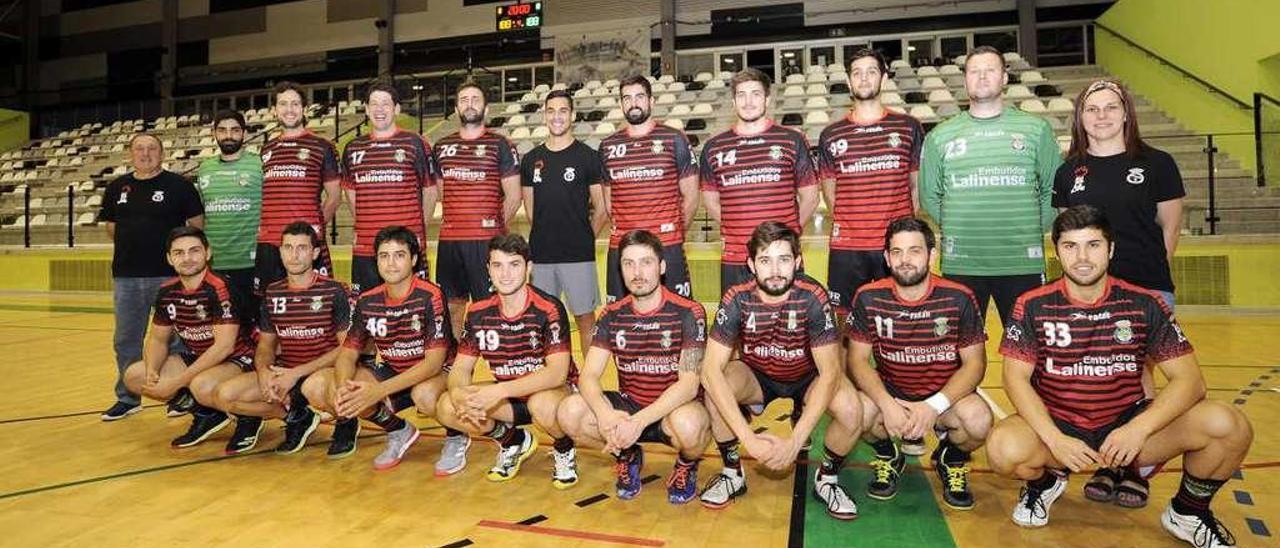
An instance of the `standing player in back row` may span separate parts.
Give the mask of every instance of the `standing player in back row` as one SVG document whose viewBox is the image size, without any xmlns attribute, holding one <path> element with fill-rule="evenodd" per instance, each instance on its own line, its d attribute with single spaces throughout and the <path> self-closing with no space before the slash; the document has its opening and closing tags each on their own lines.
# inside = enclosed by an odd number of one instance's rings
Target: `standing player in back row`
<svg viewBox="0 0 1280 548">
<path fill-rule="evenodd" d="M 521 186 L 518 154 L 513 144 L 505 137 L 485 128 L 487 99 L 481 85 L 467 80 L 457 88 L 455 109 L 461 128 L 437 142 L 434 151 L 440 166 L 443 211 L 436 262 L 436 279 L 448 299 L 455 337 L 460 331 L 468 298 L 474 302 L 487 297 L 492 291 L 487 269 L 487 242 L 492 237 L 506 232 L 508 224 L 521 205 Z"/>
<path fill-rule="evenodd" d="M 619 243 L 622 235 L 634 230 L 646 230 L 660 238 L 663 246 L 662 259 L 666 266 L 662 284 L 685 298 L 692 296 L 688 267 L 683 248 L 685 232 L 698 207 L 698 174 L 688 139 L 682 131 L 658 124 L 651 116 L 653 104 L 652 89 L 647 77 L 635 75 L 622 80 L 618 90 L 627 126 L 601 142 L 599 149 L 604 169 L 604 196 L 613 222 L 606 264 L 606 290 L 608 301 L 613 303 L 626 295 L 625 280 L 621 277 Z"/>
<path fill-rule="evenodd" d="M 261 218 L 258 231 L 255 261 L 255 291 L 260 294 L 270 285 L 285 278 L 287 274 L 278 248 L 284 227 L 296 221 L 307 222 L 317 234 L 318 255 L 313 268 L 323 276 L 333 276 L 332 260 L 324 238 L 326 227 L 331 226 L 341 198 L 340 189 L 341 177 L 336 149 L 330 141 L 307 130 L 305 112 L 307 104 L 306 93 L 298 83 L 281 81 L 273 90 L 275 116 L 281 128 L 280 134 L 266 143 L 261 152 L 262 168 Z"/>
<path fill-rule="evenodd" d="M 779 221 L 799 234 L 816 209 L 819 198 L 818 181 L 805 136 L 799 132 L 776 124 L 766 115 L 770 96 L 769 76 L 752 67 L 736 73 L 730 82 L 737 121 L 733 127 L 711 138 L 703 147 L 700 162 L 701 189 L 706 210 L 720 225 L 722 243 L 720 291 L 727 291 L 731 286 L 754 279 L 747 265 L 747 242 L 756 226 L 765 221 Z"/>
<path fill-rule="evenodd" d="M 889 77 L 886 61 L 878 51 L 863 48 L 855 52 L 849 66 L 848 84 L 853 98 L 853 107 L 846 117 L 836 121 L 824 129 L 819 140 L 818 156 L 823 182 L 823 193 L 832 215 L 828 285 L 831 299 L 842 317 L 848 314 L 854 294 L 862 284 L 888 276 L 884 253 L 884 234 L 891 221 L 912 215 L 915 208 L 916 173 L 924 134 L 918 121 L 907 115 L 889 111 L 880 102 L 881 87 Z"/>
<path fill-rule="evenodd" d="M 358 294 L 381 284 L 373 247 L 375 237 L 381 229 L 390 226 L 404 226 L 417 236 L 420 250 L 426 248 L 426 230 L 437 200 L 439 169 L 430 144 L 421 136 L 398 128 L 395 119 L 400 113 L 400 98 L 397 90 L 390 84 L 380 82 L 370 86 L 366 98 L 366 113 L 372 128 L 370 133 L 358 137 L 346 146 L 343 157 L 344 174 L 343 188 L 354 211 L 355 221 L 351 271 L 352 288 Z M 414 270 L 417 275 L 426 277 L 425 259 L 420 256 Z"/>
<path fill-rule="evenodd" d="M 946 277 L 967 285 L 974 291 L 980 311 L 984 316 L 990 299 L 994 299 L 1002 323 L 1007 323 L 1011 306 L 1018 295 L 1043 283 L 1044 262 L 1043 235 L 1056 216 L 1051 205 L 1053 180 L 1061 159 L 1051 127 L 1045 119 L 1004 105 L 1001 94 L 1007 80 L 1002 53 L 990 46 L 980 46 L 969 53 L 965 65 L 965 84 L 971 108 L 937 126 L 926 137 L 919 180 L 921 205 L 942 229 L 941 270 Z"/>
</svg>

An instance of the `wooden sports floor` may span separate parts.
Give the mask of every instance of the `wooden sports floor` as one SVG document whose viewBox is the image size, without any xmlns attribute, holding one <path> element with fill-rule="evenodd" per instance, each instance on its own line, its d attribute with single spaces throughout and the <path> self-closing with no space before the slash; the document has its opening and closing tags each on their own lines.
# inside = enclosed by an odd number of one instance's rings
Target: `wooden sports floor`
<svg viewBox="0 0 1280 548">
<path fill-rule="evenodd" d="M 1115 546 L 1180 547 L 1159 528 L 1158 515 L 1176 487 L 1181 464 L 1175 460 L 1153 481 L 1150 507 L 1135 511 L 1086 501 L 1079 490 L 1086 478 L 1075 476 L 1067 495 L 1054 505 L 1049 528 L 1023 531 L 1008 520 L 1020 485 L 991 475 L 981 450 L 976 453 L 972 478 L 978 507 L 965 513 L 941 506 L 936 475 L 915 465 L 896 500 L 880 503 L 865 496 L 868 450 L 863 444 L 841 475 L 858 499 L 861 516 L 854 522 L 832 521 L 810 494 L 812 468 L 805 458 L 794 472 L 771 478 L 749 467 L 749 495 L 722 511 L 666 503 L 664 481 L 674 457 L 665 448 L 649 447 L 645 473 L 652 478 L 636 501 L 624 502 L 613 497 L 611 459 L 589 449 L 579 454 L 580 484 L 562 492 L 550 486 L 550 458 L 542 448 L 511 483 L 493 484 L 482 477 L 495 455 L 494 445 L 476 440 L 467 470 L 451 478 L 434 478 L 431 470 L 440 446 L 440 428 L 427 419 L 410 416 L 426 433 L 397 469 L 375 473 L 370 461 L 382 448 L 381 432 L 366 427 L 357 455 L 337 462 L 324 459 L 330 426 L 322 426 L 306 450 L 286 457 L 269 452 L 283 434 L 278 422 L 269 425 L 257 451 L 229 458 L 221 452 L 230 427 L 202 446 L 180 452 L 169 449 L 169 440 L 186 430 L 189 418 L 168 419 L 153 401 L 142 414 L 114 423 L 99 422 L 98 414 L 111 403 L 112 365 L 110 295 L 0 292 L 0 499 L 0 547 L 301 546 L 831 546 Z M 1243 408 L 1255 425 L 1255 443 L 1239 474 L 1220 493 L 1213 507 L 1243 546 L 1280 546 L 1280 433 L 1269 429 L 1280 417 L 1280 314 L 1188 306 L 1178 309 L 1183 326 L 1196 347 L 1213 397 Z M 1005 411 L 1011 408 L 1002 388 L 994 339 L 989 347 L 990 365 L 982 386 Z M 754 426 L 786 432 L 788 408 L 775 403 Z M 711 447 L 700 471 L 700 484 L 720 467 Z"/>
</svg>

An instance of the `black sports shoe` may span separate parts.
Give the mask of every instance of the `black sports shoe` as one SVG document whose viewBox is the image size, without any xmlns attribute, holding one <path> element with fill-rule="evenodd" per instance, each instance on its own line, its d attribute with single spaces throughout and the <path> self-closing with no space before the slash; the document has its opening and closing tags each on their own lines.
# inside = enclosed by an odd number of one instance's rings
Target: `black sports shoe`
<svg viewBox="0 0 1280 548">
<path fill-rule="evenodd" d="M 890 442 L 890 446 L 893 447 L 892 455 L 882 455 L 877 452 L 871 463 L 874 474 L 873 480 L 869 482 L 867 492 L 869 497 L 879 500 L 890 500 L 897 495 L 899 478 L 905 466 L 905 457 L 899 449 L 897 445 Z"/>
<path fill-rule="evenodd" d="M 263 419 L 259 417 L 242 416 L 237 415 L 235 429 L 225 448 L 225 455 L 235 455 L 252 450 L 258 442 L 260 433 L 263 427 Z"/>
<path fill-rule="evenodd" d="M 108 422 L 120 420 L 142 411 L 142 406 L 139 404 L 130 404 L 117 401 L 114 405 L 100 415 L 102 421 Z"/>
<path fill-rule="evenodd" d="M 203 441 L 229 424 L 231 420 L 229 416 L 222 412 L 214 412 L 207 414 L 193 413 L 192 424 L 186 433 L 172 440 L 171 445 L 176 448 L 184 448 L 193 446 Z"/>
<path fill-rule="evenodd" d="M 285 427 L 285 440 L 274 449 L 277 454 L 291 454 L 299 451 L 304 447 L 309 436 L 313 433 L 320 423 L 319 415 L 307 408 L 306 414 L 292 421 L 287 421 Z"/>
<path fill-rule="evenodd" d="M 328 459 L 341 459 L 351 455 L 357 450 L 357 441 L 361 426 L 359 419 L 352 418 L 338 420 L 335 425 L 331 441 L 327 453 Z"/>
<path fill-rule="evenodd" d="M 188 387 L 184 387 L 179 389 L 171 399 L 167 402 L 166 409 L 166 415 L 169 417 L 177 417 L 190 413 L 196 402 Z"/>
<path fill-rule="evenodd" d="M 948 449 L 956 451 L 951 445 L 943 443 L 933 453 L 931 459 L 943 487 L 942 497 L 945 504 L 950 507 L 957 510 L 968 510 L 974 507 L 974 497 L 968 486 L 968 477 L 970 470 L 967 459 L 957 463 L 947 463 L 943 452 Z"/>
</svg>

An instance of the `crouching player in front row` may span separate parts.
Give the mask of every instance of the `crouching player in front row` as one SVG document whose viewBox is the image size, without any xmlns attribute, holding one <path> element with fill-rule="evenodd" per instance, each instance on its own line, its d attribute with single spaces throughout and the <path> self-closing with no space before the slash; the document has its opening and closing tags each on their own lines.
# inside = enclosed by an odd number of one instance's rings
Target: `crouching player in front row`
<svg viewBox="0 0 1280 548">
<path fill-rule="evenodd" d="M 861 286 L 853 299 L 849 322 L 849 364 L 862 399 L 864 436 L 875 450 L 874 478 L 868 487 L 868 496 L 885 501 L 894 498 L 906 459 L 894 439 L 922 439 L 927 432 L 937 431 L 940 443 L 931 458 L 943 487 L 943 502 L 954 509 L 971 509 L 974 502 L 968 486 L 969 455 L 983 443 L 991 427 L 992 411 L 975 391 L 985 372 L 985 335 L 975 298 L 967 287 L 930 274 L 928 265 L 936 258 L 935 235 L 925 222 L 910 217 L 893 221 L 888 228 L 884 255 L 891 276 Z"/>
<path fill-rule="evenodd" d="M 1245 415 L 1231 405 L 1205 399 L 1206 386 L 1192 348 L 1160 296 L 1106 274 L 1114 244 L 1108 222 L 1099 209 L 1085 205 L 1065 209 L 1054 222 L 1051 236 L 1064 271 L 1062 278 L 1023 294 L 1016 302 L 1000 349 L 1005 358 L 1004 385 L 1018 413 L 1000 422 L 991 433 L 986 451 L 995 472 L 1027 482 L 1011 517 L 1021 527 L 1047 526 L 1051 504 L 1065 492 L 1068 471 L 1078 472 L 1094 466 L 1129 468 L 1135 477 L 1149 478 L 1165 462 L 1182 455 L 1183 471 L 1178 491 L 1161 516 L 1161 524 L 1171 535 L 1198 547 L 1235 546 L 1234 539 L 1209 508 L 1213 497 L 1239 467 L 1252 443 L 1252 429 Z M 1168 384 L 1148 401 L 1141 377 L 1150 362 L 1168 379 Z"/>
<path fill-rule="evenodd" d="M 667 482 L 669 502 L 680 505 L 693 499 L 697 491 L 696 468 L 710 436 L 708 412 L 698 399 L 701 363 L 706 345 L 706 321 L 703 306 L 665 287 L 661 279 L 666 270 L 661 239 L 646 230 L 634 230 L 623 235 L 619 241 L 620 273 L 629 295 L 608 305 L 597 322 L 578 387 L 581 393 L 568 396 L 558 409 L 559 424 L 577 443 L 601 447 L 616 457 L 617 495 L 622 500 L 634 499 L 641 490 L 641 474 L 644 458 L 640 442 L 663 443 L 680 452 Z M 600 383 L 610 356 L 617 367 L 619 391 L 604 391 Z"/>
</svg>

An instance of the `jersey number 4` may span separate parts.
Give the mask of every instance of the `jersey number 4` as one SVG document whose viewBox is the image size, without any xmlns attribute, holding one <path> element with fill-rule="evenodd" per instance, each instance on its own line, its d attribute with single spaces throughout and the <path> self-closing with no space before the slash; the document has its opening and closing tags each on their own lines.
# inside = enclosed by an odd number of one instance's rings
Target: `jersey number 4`
<svg viewBox="0 0 1280 548">
<path fill-rule="evenodd" d="M 718 167 L 731 166 L 736 164 L 736 149 L 731 149 L 727 151 L 718 152 L 713 156 Z"/>
</svg>

